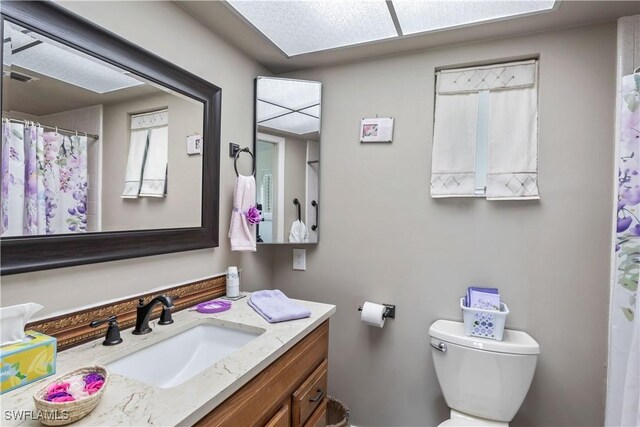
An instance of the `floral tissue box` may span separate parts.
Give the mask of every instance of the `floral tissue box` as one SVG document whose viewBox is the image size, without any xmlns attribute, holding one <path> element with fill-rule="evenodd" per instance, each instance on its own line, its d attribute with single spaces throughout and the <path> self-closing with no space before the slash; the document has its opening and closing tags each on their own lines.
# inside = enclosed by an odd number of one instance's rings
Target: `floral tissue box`
<svg viewBox="0 0 640 427">
<path fill-rule="evenodd" d="M 1 364 L 0 362 L 1 382 L 0 395 L 33 382 L 45 377 L 55 374 L 56 368 L 56 363 L 57 343 L 55 338 L 35 331 L 25 331 L 26 337 L 25 341 L 4 346 L 0 348 Z"/>
</svg>

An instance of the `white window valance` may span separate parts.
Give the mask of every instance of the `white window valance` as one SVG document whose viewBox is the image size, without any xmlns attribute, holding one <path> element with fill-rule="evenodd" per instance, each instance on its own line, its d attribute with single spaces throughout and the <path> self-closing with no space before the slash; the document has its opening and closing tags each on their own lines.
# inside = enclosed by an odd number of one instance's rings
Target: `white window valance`
<svg viewBox="0 0 640 427">
<path fill-rule="evenodd" d="M 534 87 L 536 79 L 536 61 L 528 61 L 515 63 L 439 71 L 437 85 L 437 90 L 439 94 L 452 94 L 470 92 L 478 92 L 484 90 L 495 90 Z"/>
<path fill-rule="evenodd" d="M 161 110 L 148 113 L 132 115 L 131 118 L 131 130 L 142 129 L 146 129 L 154 127 L 163 126 L 168 126 L 168 110 Z"/>
<path fill-rule="evenodd" d="M 437 75 L 431 186 L 431 197 L 485 197 L 490 200 L 511 199 L 538 199 L 537 170 L 537 60 L 504 64 L 438 71 Z"/>
</svg>

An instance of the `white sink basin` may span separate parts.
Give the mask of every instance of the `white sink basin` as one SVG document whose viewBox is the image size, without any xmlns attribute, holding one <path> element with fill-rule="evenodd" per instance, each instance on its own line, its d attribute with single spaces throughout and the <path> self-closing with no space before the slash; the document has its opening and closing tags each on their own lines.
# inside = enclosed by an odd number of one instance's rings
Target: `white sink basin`
<svg viewBox="0 0 640 427">
<path fill-rule="evenodd" d="M 201 323 L 186 330 L 147 347 L 134 352 L 107 364 L 107 368 L 113 373 L 125 376 L 162 388 L 171 388 L 183 383 L 251 341 L 263 333 L 264 329 L 254 328 L 245 330 L 205 323 Z"/>
</svg>

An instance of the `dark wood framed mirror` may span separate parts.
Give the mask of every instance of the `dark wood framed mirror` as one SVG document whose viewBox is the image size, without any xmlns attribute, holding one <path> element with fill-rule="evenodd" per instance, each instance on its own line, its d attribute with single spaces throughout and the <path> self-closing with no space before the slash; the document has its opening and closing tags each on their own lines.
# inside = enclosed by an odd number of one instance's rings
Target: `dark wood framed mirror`
<svg viewBox="0 0 640 427">
<path fill-rule="evenodd" d="M 107 31 L 51 2 L 29 1 L 3 1 L 0 25 L 3 35 L 8 25 L 20 35 L 33 32 L 38 37 L 75 51 L 80 55 L 103 63 L 108 67 L 119 70 L 120 74 L 146 82 L 153 89 L 159 89 L 198 105 L 199 127 L 195 135 L 201 144 L 197 153 L 187 151 L 201 166 L 196 185 L 200 190 L 198 203 L 180 208 L 190 211 L 194 219 L 189 222 L 170 222 L 159 226 L 150 219 L 162 203 L 161 197 L 168 197 L 167 182 L 172 183 L 172 160 L 168 160 L 165 170 L 164 196 L 145 200 L 149 214 L 142 215 L 139 224 L 117 228 L 103 227 L 96 230 L 87 227 L 86 217 L 81 225 L 82 233 L 76 233 L 77 224 L 58 234 L 46 232 L 29 235 L 3 234 L 0 240 L 1 274 L 5 275 L 197 249 L 217 247 L 219 235 L 219 187 L 221 104 L 221 88 Z M 3 66 L 3 92 L 7 92 L 4 79 L 12 73 L 5 60 L 6 36 L 2 48 Z M 189 142 L 181 137 L 175 143 L 183 147 Z M 110 210 L 110 202 L 102 202 L 102 210 Z M 3 121 L 5 113 L 5 93 L 3 93 Z M 185 193 L 194 191 L 190 187 L 184 189 Z M 2 178 L 7 179 L 3 165 Z M 178 115 L 175 124 L 182 121 Z M 179 192 L 171 191 L 171 197 Z"/>
</svg>

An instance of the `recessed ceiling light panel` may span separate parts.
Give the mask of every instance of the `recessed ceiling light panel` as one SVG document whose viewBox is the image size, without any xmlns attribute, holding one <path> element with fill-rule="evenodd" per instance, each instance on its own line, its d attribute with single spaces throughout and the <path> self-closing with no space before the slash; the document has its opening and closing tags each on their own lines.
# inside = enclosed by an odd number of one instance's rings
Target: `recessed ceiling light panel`
<svg viewBox="0 0 640 427">
<path fill-rule="evenodd" d="M 256 113 L 258 125 L 299 135 L 320 131 L 320 108 L 321 84 L 317 82 L 272 78 L 258 78 L 257 85 L 257 109 Z"/>
<path fill-rule="evenodd" d="M 393 0 L 393 5 L 403 32 L 406 35 L 452 28 L 508 18 L 513 18 L 518 16 L 549 11 L 554 8 L 555 0 L 445 0 L 428 1 L 410 0 Z"/>
<path fill-rule="evenodd" d="M 3 64 L 8 66 L 15 65 L 98 93 L 104 93 L 144 84 L 143 82 L 127 75 L 122 71 L 94 58 L 90 58 L 71 48 L 58 44 L 47 38 L 14 24 L 5 25 L 4 37 L 7 41 L 4 45 L 5 54 L 3 60 Z"/>
<path fill-rule="evenodd" d="M 336 0 L 227 0 L 227 4 L 288 56 L 293 56 L 415 34 L 448 29 L 551 11 L 560 0 Z"/>
<path fill-rule="evenodd" d="M 229 0 L 228 4 L 233 8 L 288 56 L 292 56 L 373 41 L 398 36 L 385 0 L 353 1 L 295 1 Z"/>
</svg>

